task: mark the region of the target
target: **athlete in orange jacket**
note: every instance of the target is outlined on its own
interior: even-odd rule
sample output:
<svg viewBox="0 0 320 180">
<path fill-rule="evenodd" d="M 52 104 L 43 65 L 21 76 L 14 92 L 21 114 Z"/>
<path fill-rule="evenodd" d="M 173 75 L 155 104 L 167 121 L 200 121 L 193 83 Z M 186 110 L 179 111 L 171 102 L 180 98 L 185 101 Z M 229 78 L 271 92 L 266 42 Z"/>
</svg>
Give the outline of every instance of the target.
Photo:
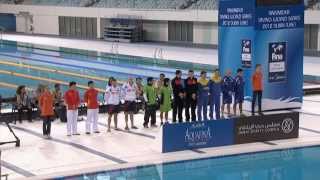
<svg viewBox="0 0 320 180">
<path fill-rule="evenodd" d="M 255 71 L 252 77 L 252 86 L 253 90 L 252 107 L 252 115 L 255 115 L 255 107 L 256 99 L 258 99 L 258 110 L 259 114 L 262 114 L 262 101 L 263 83 L 263 78 L 262 69 L 260 64 L 257 64 L 255 70 Z"/>
<path fill-rule="evenodd" d="M 39 105 L 41 112 L 41 116 L 43 119 L 43 134 L 46 138 L 50 138 L 51 128 L 51 122 L 54 115 L 53 105 L 54 103 L 53 96 L 50 92 L 47 85 L 44 88 L 44 92 L 40 95 L 39 100 Z"/>
</svg>

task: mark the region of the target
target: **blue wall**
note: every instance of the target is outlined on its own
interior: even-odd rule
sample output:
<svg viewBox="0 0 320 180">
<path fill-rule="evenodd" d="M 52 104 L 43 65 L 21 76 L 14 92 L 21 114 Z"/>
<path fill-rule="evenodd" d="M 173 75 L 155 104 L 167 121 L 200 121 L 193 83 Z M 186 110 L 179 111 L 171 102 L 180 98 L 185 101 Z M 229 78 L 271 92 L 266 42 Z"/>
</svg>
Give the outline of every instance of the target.
<svg viewBox="0 0 320 180">
<path fill-rule="evenodd" d="M 5 29 L 5 31 L 11 31 L 15 32 L 16 30 L 16 18 L 14 14 L 4 14 L 0 13 L 0 29 Z"/>
</svg>

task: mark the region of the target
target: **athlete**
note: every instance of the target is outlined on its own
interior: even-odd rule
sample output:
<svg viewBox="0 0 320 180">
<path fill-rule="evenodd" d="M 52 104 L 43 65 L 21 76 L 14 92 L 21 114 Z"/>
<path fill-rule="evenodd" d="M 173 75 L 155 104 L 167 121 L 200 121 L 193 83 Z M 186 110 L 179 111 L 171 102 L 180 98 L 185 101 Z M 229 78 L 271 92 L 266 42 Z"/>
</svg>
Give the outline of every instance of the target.
<svg viewBox="0 0 320 180">
<path fill-rule="evenodd" d="M 117 126 L 117 120 L 118 114 L 120 110 L 120 102 L 121 88 L 118 86 L 117 81 L 114 77 L 112 80 L 111 78 L 111 86 L 107 86 L 105 94 L 105 101 L 108 106 L 108 128 L 107 132 L 111 132 L 111 128 L 110 128 L 112 116 L 114 117 L 114 120 L 115 130 L 119 130 Z"/>
<path fill-rule="evenodd" d="M 44 137 L 50 139 L 51 129 L 51 123 L 53 119 L 54 113 L 53 107 L 54 101 L 54 100 L 53 96 L 49 90 L 48 86 L 44 86 L 44 92 L 40 95 L 39 100 L 39 105 L 41 112 L 41 116 L 43 119 L 43 133 Z"/>
<path fill-rule="evenodd" d="M 191 121 L 196 121 L 196 112 L 195 114 L 197 103 L 197 90 L 198 86 L 197 82 L 197 78 L 194 77 L 194 72 L 193 70 L 189 70 L 188 74 L 188 78 L 184 80 L 186 81 L 184 82 L 185 86 L 185 98 L 186 96 L 185 103 L 185 113 L 186 121 L 189 122 L 190 120 L 190 107 L 191 109 Z"/>
<path fill-rule="evenodd" d="M 237 71 L 237 75 L 234 80 L 234 87 L 235 99 L 233 107 L 234 115 L 236 115 L 237 110 L 237 104 L 239 104 L 239 107 L 240 115 L 243 116 L 243 109 L 244 93 L 244 86 L 245 84 L 243 76 L 243 71 L 240 67 Z"/>
<path fill-rule="evenodd" d="M 176 77 L 172 80 L 171 84 L 173 91 L 173 120 L 174 124 L 176 121 L 176 117 L 178 114 L 178 119 L 179 123 L 183 122 L 182 114 L 183 112 L 184 91 L 184 83 L 182 79 L 181 80 L 182 72 L 179 70 L 177 70 L 176 73 Z"/>
<path fill-rule="evenodd" d="M 234 81 L 232 77 L 232 73 L 230 69 L 228 69 L 224 78 L 223 77 L 222 86 L 223 101 L 222 108 L 222 115 L 224 115 L 224 111 L 225 105 L 227 105 L 227 109 L 228 117 L 230 114 L 230 104 L 232 103 L 232 99 L 234 88 Z"/>
<path fill-rule="evenodd" d="M 133 78 L 129 78 L 127 83 L 125 83 L 122 87 L 122 98 L 124 101 L 124 109 L 125 119 L 126 125 L 125 130 L 129 130 L 128 121 L 128 117 L 130 116 L 131 125 L 131 129 L 138 129 L 134 124 L 134 113 L 136 108 L 137 90 L 137 85 L 134 83 Z"/>
<path fill-rule="evenodd" d="M 157 127 L 156 124 L 156 118 L 157 100 L 157 94 L 156 89 L 154 86 L 154 79 L 151 77 L 150 76 L 147 80 L 147 84 L 144 88 L 144 96 L 146 104 L 144 119 L 144 125 L 143 123 L 144 128 L 148 128 L 149 120 L 151 117 L 151 127 Z"/>
<path fill-rule="evenodd" d="M 255 115 L 255 105 L 257 98 L 258 100 L 258 111 L 261 116 L 262 114 L 262 102 L 263 84 L 263 78 L 262 69 L 260 64 L 257 64 L 255 70 L 255 71 L 252 77 L 252 85 L 253 91 L 252 108 L 252 115 Z"/>
<path fill-rule="evenodd" d="M 204 71 L 202 71 L 201 74 L 201 76 L 198 81 L 198 93 L 197 102 L 198 106 L 197 107 L 197 111 L 198 121 L 207 120 L 208 120 L 207 112 L 207 108 L 209 101 L 209 81 L 207 78 L 207 73 Z"/>
<path fill-rule="evenodd" d="M 89 89 L 85 92 L 84 97 L 84 101 L 87 105 L 87 111 L 86 130 L 86 134 L 91 134 L 91 125 L 94 133 L 99 133 L 98 127 L 98 123 L 99 107 L 98 96 L 99 92 L 95 89 L 93 80 L 88 82 Z"/>
<path fill-rule="evenodd" d="M 80 135 L 77 130 L 78 112 L 78 107 L 80 104 L 80 98 L 79 93 L 76 89 L 76 82 L 70 82 L 69 85 L 69 90 L 65 92 L 64 97 L 64 101 L 67 108 L 67 134 L 68 136 L 75 135 Z"/>
<path fill-rule="evenodd" d="M 161 125 L 163 125 L 163 115 L 165 115 L 165 123 L 168 123 L 168 113 L 171 109 L 171 104 L 172 88 L 170 86 L 170 80 L 169 78 L 165 78 L 164 81 L 164 83 L 160 90 L 159 94 L 160 96 L 160 113 Z"/>
<path fill-rule="evenodd" d="M 210 82 L 210 112 L 209 116 L 212 121 L 213 117 L 213 115 L 215 111 L 215 116 L 216 120 L 220 119 L 220 110 L 221 102 L 220 104 L 221 96 L 221 87 L 222 79 L 221 77 L 218 69 L 217 68 L 214 72 Z"/>
</svg>

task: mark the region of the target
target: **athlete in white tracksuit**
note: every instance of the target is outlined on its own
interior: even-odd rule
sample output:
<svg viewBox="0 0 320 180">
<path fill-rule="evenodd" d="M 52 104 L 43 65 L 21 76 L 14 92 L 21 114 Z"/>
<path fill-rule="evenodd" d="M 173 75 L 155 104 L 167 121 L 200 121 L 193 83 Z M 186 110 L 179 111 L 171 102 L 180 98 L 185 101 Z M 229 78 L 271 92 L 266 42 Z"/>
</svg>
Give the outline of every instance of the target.
<svg viewBox="0 0 320 180">
<path fill-rule="evenodd" d="M 124 107 L 125 119 L 126 125 L 125 129 L 128 130 L 129 130 L 128 123 L 128 117 L 130 114 L 131 128 L 133 129 L 137 129 L 136 125 L 135 127 L 134 124 L 134 112 L 136 107 L 137 91 L 137 87 L 132 78 L 129 78 L 127 83 L 125 83 L 122 87 L 122 98 L 124 101 L 125 106 Z"/>
<path fill-rule="evenodd" d="M 110 127 L 112 115 L 114 118 L 115 130 L 119 130 L 117 126 L 117 116 L 120 110 L 120 104 L 121 88 L 117 85 L 117 81 L 114 79 L 112 79 L 111 82 L 111 86 L 107 86 L 105 94 L 105 103 L 107 104 L 108 108 L 108 115 L 109 113 L 108 120 L 108 132 L 112 131 L 111 130 Z"/>
</svg>

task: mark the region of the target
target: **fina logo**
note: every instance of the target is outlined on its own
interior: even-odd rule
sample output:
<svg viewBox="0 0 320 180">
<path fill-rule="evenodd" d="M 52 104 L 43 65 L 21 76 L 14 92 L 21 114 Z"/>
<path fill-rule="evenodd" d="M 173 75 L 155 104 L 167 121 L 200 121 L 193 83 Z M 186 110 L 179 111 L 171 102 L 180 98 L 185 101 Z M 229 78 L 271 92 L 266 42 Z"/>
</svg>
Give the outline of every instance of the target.
<svg viewBox="0 0 320 180">
<path fill-rule="evenodd" d="M 283 132 L 287 134 L 291 133 L 293 131 L 294 127 L 294 122 L 291 118 L 287 118 L 283 120 L 281 127 Z"/>
<path fill-rule="evenodd" d="M 280 43 L 276 43 L 271 45 L 272 49 L 272 60 L 275 61 L 283 61 L 284 59 L 284 45 Z"/>
<path fill-rule="evenodd" d="M 243 40 L 243 46 L 242 51 L 245 53 L 250 53 L 251 51 L 250 46 L 251 42 L 248 40 Z"/>
</svg>

